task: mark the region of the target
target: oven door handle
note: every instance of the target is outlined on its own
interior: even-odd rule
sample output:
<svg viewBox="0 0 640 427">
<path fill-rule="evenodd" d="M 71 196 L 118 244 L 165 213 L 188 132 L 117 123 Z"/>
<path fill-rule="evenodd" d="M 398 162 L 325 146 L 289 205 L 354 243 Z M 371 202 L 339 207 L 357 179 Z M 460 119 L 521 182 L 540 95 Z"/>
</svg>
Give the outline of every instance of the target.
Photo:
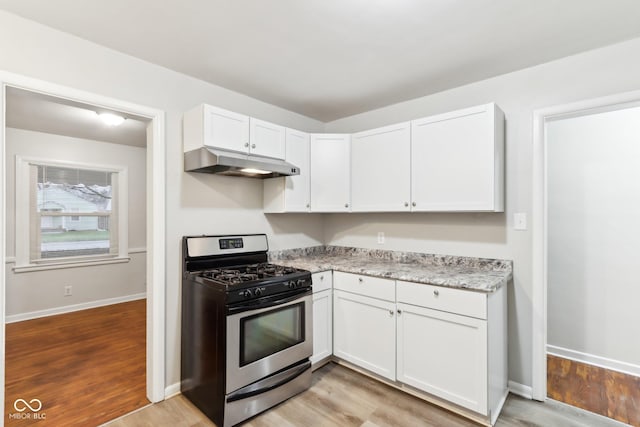
<svg viewBox="0 0 640 427">
<path fill-rule="evenodd" d="M 268 297 L 263 299 L 255 300 L 251 303 L 240 305 L 233 305 L 228 307 L 227 311 L 229 315 L 251 310 L 253 310 L 271 307 L 283 304 L 294 301 L 298 299 L 302 296 L 306 296 L 307 294 L 311 295 L 311 290 L 300 290 L 293 295 L 282 298 L 280 296 L 274 297 Z"/>
<path fill-rule="evenodd" d="M 267 378 L 242 388 L 228 395 L 227 400 L 228 403 L 240 400 L 261 394 L 267 392 L 283 385 L 293 380 L 311 368 L 311 362 L 306 359 L 303 363 Z"/>
</svg>

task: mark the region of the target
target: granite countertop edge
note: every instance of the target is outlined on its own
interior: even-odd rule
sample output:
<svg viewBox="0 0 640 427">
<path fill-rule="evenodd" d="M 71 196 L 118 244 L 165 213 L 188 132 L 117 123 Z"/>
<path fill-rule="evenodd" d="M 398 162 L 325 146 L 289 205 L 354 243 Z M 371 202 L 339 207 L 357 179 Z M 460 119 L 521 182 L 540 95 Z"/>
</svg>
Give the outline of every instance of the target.
<svg viewBox="0 0 640 427">
<path fill-rule="evenodd" d="M 316 246 L 312 247 L 282 250 L 269 252 L 269 261 L 308 270 L 313 273 L 329 270 L 438 286 L 488 293 L 494 292 L 506 284 L 512 277 L 512 261 L 506 260 L 429 254 L 410 252 L 391 251 L 335 246 Z"/>
</svg>

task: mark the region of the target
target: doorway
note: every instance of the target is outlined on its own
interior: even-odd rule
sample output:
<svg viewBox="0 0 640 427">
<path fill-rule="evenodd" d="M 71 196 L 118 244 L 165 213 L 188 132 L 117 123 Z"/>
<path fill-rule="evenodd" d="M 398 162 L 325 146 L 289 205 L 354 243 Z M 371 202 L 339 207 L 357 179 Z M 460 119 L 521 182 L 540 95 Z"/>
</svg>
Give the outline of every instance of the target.
<svg viewBox="0 0 640 427">
<path fill-rule="evenodd" d="M 16 88 L 59 98 L 71 103 L 80 103 L 98 106 L 104 109 L 142 117 L 148 119 L 146 161 L 147 170 L 146 179 L 146 246 L 147 256 L 145 269 L 146 281 L 146 396 L 153 403 L 164 399 L 164 276 L 165 204 L 164 189 L 165 172 L 164 147 L 164 112 L 109 98 L 8 73 L 0 73 L 0 82 L 2 97 L 2 110 L 0 116 L 2 132 L 0 136 L 0 186 L 6 191 L 5 165 L 7 161 L 5 144 L 6 128 L 4 108 L 7 88 Z M 5 296 L 6 290 L 5 277 L 7 264 L 4 262 L 0 264 L 0 296 L 3 301 L 0 305 L 2 324 L 0 331 L 0 353 L 4 361 L 5 345 L 5 333 L 4 320 L 7 313 Z M 7 200 L 3 190 L 0 208 L 0 222 L 3 228 L 3 240 L 0 253 L 2 259 L 6 261 L 5 244 L 6 229 L 5 231 Z M 4 363 L 0 368 L 0 389 L 4 403 Z M 3 418 L 0 425 L 5 424 Z"/>
<path fill-rule="evenodd" d="M 640 384 L 640 350 L 631 325 L 640 322 L 636 309 L 630 305 L 640 297 L 640 288 L 634 285 L 629 270 L 636 267 L 640 229 L 635 223 L 640 211 L 640 173 L 636 172 L 640 157 L 640 94 L 636 92 L 537 111 L 534 116 L 534 221 L 537 226 L 534 230 L 534 343 L 533 397 L 538 400 L 550 398 L 635 425 L 640 423 L 638 408 L 627 408 Z"/>
</svg>

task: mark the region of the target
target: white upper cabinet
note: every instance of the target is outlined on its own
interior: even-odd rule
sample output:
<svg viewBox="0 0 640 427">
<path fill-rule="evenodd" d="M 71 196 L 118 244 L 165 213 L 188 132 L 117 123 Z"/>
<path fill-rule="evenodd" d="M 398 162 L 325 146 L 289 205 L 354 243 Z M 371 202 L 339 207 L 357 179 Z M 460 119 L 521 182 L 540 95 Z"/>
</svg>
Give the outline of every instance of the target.
<svg viewBox="0 0 640 427">
<path fill-rule="evenodd" d="M 246 152 L 249 148 L 249 117 L 244 115 L 208 105 L 203 104 L 185 113 L 183 120 L 184 140 L 184 150 L 185 152 L 200 148 L 203 146 L 219 148 L 241 152 Z"/>
<path fill-rule="evenodd" d="M 411 134 L 410 122 L 406 122 L 354 134 L 353 133 L 351 145 L 351 196 L 353 212 L 373 212 L 410 211 L 411 151 Z"/>
<path fill-rule="evenodd" d="M 350 212 L 350 134 L 311 134 L 310 165 L 311 178 L 310 185 L 311 196 L 310 200 L 312 212 Z"/>
<path fill-rule="evenodd" d="M 286 129 L 286 153 L 285 160 L 299 168 L 301 174 L 293 176 L 264 179 L 263 203 L 265 213 L 291 212 L 308 212 L 310 209 L 310 156 L 309 152 L 310 148 L 310 135 L 306 133 L 290 129 Z"/>
<path fill-rule="evenodd" d="M 501 110 L 493 103 L 411 121 L 411 175 L 412 211 L 503 211 L 504 116 Z"/>
<path fill-rule="evenodd" d="M 286 145 L 285 140 L 286 136 L 285 127 L 256 119 L 250 117 L 250 143 L 249 152 L 253 154 L 281 159 L 285 159 L 286 153 L 285 147 Z"/>
<path fill-rule="evenodd" d="M 237 113 L 209 105 L 203 104 L 185 113 L 183 120 L 184 150 L 185 152 L 200 148 L 204 146 L 281 159 L 285 159 L 285 127 L 253 118 Z"/>
</svg>

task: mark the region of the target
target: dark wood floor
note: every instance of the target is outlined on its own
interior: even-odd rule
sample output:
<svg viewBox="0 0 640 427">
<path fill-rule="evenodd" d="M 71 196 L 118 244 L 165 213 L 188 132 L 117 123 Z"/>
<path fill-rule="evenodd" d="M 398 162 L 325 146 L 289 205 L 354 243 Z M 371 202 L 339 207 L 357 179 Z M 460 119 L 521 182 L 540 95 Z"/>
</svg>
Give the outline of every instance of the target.
<svg viewBox="0 0 640 427">
<path fill-rule="evenodd" d="M 44 427 L 55 426 L 96 426 L 147 405 L 146 392 L 146 333 L 146 300 L 130 302 L 21 322 L 6 324 L 6 358 L 5 423 L 6 427 L 40 425 Z M 9 415 L 15 414 L 14 403 L 18 398 L 28 402 L 38 398 L 42 403 L 42 408 L 37 414 L 46 418 L 34 421 L 33 416 L 27 419 L 18 420 Z M 24 414 L 31 415 L 31 411 L 27 409 Z"/>
<path fill-rule="evenodd" d="M 417 398 L 397 390 L 342 366 L 331 363 L 313 373 L 312 388 L 248 421 L 242 427 L 472 427 L 478 427 L 475 423 Z M 550 401 L 542 403 L 510 395 L 495 427 L 618 427 L 619 423 L 578 409 Z M 109 423 L 107 427 L 208 427 L 214 425 L 183 396 L 179 395 Z"/>
<path fill-rule="evenodd" d="M 547 395 L 552 399 L 618 420 L 636 427 L 640 427 L 640 378 L 559 357 L 547 355 Z"/>
</svg>

